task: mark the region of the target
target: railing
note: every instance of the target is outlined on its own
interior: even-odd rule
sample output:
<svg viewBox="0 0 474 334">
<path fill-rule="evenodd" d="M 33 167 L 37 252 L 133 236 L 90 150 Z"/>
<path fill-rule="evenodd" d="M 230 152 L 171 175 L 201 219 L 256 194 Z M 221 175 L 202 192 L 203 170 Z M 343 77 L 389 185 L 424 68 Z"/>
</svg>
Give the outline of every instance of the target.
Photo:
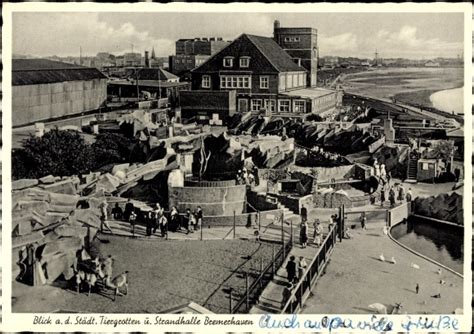
<svg viewBox="0 0 474 334">
<path fill-rule="evenodd" d="M 277 253 L 275 253 L 275 246 L 273 247 L 272 260 L 264 269 L 262 261 L 260 264 L 260 268 L 257 272 L 258 277 L 250 284 L 249 279 L 252 273 L 244 272 L 246 283 L 245 291 L 241 295 L 238 301 L 233 306 L 233 290 L 230 290 L 229 295 L 229 313 L 234 314 L 244 314 L 248 312 L 252 306 L 256 304 L 261 293 L 266 286 L 273 278 L 277 271 L 283 264 L 292 247 L 292 239 L 290 238 L 288 242 L 282 245 Z"/>
<path fill-rule="evenodd" d="M 281 311 L 282 314 L 287 313 L 297 313 L 302 308 L 305 301 L 310 295 L 313 286 L 323 271 L 326 264 L 327 264 L 329 257 L 335 246 L 337 235 L 337 230 L 334 225 L 331 230 L 323 242 L 320 248 L 306 270 L 303 276 L 292 290 L 290 296 L 284 305 Z"/>
</svg>

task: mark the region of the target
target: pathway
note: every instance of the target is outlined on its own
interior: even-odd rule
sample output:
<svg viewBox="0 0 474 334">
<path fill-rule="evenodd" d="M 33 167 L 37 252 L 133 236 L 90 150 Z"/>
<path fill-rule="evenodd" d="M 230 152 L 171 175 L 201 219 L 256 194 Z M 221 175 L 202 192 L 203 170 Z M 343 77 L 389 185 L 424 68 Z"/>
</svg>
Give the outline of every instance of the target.
<svg viewBox="0 0 474 334">
<path fill-rule="evenodd" d="M 402 313 L 415 314 L 452 314 L 456 308 L 462 308 L 463 302 L 463 279 L 443 269 L 441 275 L 437 274 L 438 266 L 413 254 L 395 243 L 382 233 L 383 224 L 374 224 L 368 223 L 368 230 L 363 231 L 359 228 L 352 231 L 354 238 L 337 244 L 333 252 L 325 274 L 318 281 L 313 291 L 314 295 L 308 299 L 301 313 L 322 314 L 349 314 L 374 313 L 368 306 L 373 303 L 381 303 L 387 306 L 402 302 L 403 306 Z M 382 252 L 387 260 L 394 256 L 396 264 L 380 261 L 379 257 Z M 415 288 L 417 282 L 420 286 L 420 292 L 416 295 Z M 440 293 L 442 298 L 438 299 L 430 296 Z M 412 268 L 411 263 L 417 264 L 421 269 Z M 445 285 L 440 284 L 440 280 L 446 281 Z"/>
</svg>

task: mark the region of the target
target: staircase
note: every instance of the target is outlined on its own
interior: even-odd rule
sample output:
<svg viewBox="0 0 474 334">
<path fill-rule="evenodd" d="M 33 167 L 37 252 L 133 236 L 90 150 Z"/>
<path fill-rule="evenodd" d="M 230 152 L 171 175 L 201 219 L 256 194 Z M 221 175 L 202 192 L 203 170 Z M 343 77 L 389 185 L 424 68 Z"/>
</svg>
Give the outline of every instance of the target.
<svg viewBox="0 0 474 334">
<path fill-rule="evenodd" d="M 417 183 L 417 175 L 418 163 L 418 159 L 413 157 L 409 152 L 408 157 L 407 176 L 407 180 L 406 178 L 405 182 L 410 183 Z"/>
</svg>

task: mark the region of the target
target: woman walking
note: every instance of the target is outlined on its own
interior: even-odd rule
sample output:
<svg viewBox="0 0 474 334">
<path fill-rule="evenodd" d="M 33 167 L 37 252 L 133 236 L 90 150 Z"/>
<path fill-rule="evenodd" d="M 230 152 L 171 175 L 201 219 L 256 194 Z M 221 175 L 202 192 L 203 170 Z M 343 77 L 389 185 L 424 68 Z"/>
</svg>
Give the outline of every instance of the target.
<svg viewBox="0 0 474 334">
<path fill-rule="evenodd" d="M 321 238 L 323 231 L 323 229 L 319 220 L 318 218 L 315 222 L 314 232 L 313 235 L 313 242 L 318 246 L 322 245 L 321 244 Z"/>
<path fill-rule="evenodd" d="M 308 237 L 308 226 L 306 221 L 305 221 L 301 223 L 300 228 L 300 241 L 302 248 L 306 248 Z"/>
</svg>

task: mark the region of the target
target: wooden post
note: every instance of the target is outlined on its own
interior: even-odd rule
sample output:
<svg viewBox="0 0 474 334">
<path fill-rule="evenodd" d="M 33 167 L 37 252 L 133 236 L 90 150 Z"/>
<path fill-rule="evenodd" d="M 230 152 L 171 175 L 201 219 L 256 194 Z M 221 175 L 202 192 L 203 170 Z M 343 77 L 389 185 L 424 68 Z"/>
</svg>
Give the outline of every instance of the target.
<svg viewBox="0 0 474 334">
<path fill-rule="evenodd" d="M 245 276 L 246 282 L 245 281 L 246 291 L 246 311 L 249 311 L 249 281 L 248 272 L 245 272 Z"/>
<path fill-rule="evenodd" d="M 276 274 L 275 265 L 275 260 L 276 262 L 275 255 L 275 246 L 273 243 L 272 248 L 272 275 L 274 276 Z"/>
<path fill-rule="evenodd" d="M 236 235 L 236 230 L 235 232 L 236 226 L 236 214 L 234 209 L 233 214 L 233 239 L 235 239 Z"/>
<path fill-rule="evenodd" d="M 232 293 L 233 289 L 231 286 L 229 289 L 229 313 L 232 314 L 233 314 L 232 296 Z"/>
<path fill-rule="evenodd" d="M 293 244 L 293 224 L 291 219 L 290 221 L 290 234 L 291 232 L 290 237 L 290 244 Z"/>
<path fill-rule="evenodd" d="M 300 308 L 304 307 L 303 306 L 303 284 L 300 284 L 300 296 L 299 300 Z"/>
<path fill-rule="evenodd" d="M 310 294 L 312 291 L 312 277 L 311 268 L 308 268 L 307 275 L 308 279 L 308 283 Z"/>
<path fill-rule="evenodd" d="M 263 266 L 263 259 L 261 256 L 260 261 L 260 274 L 259 278 L 260 286 L 263 287 L 263 274 L 264 276 L 263 269 L 264 269 Z"/>
<path fill-rule="evenodd" d="M 281 217 L 281 234 L 283 249 L 283 259 L 287 258 L 286 257 L 285 245 L 284 234 L 284 215 L 282 210 Z"/>
</svg>

